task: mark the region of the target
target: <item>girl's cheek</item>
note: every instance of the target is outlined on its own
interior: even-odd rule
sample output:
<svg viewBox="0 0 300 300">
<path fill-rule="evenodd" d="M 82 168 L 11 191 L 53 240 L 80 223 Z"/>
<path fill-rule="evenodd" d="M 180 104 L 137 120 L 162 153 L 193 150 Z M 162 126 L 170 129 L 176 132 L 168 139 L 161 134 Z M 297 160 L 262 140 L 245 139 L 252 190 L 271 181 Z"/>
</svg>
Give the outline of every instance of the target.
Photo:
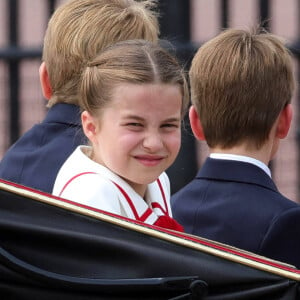
<svg viewBox="0 0 300 300">
<path fill-rule="evenodd" d="M 168 143 L 174 150 L 175 151 L 179 151 L 181 144 L 181 135 L 179 132 L 178 134 L 174 134 L 174 136 L 170 137 L 168 141 Z"/>
<path fill-rule="evenodd" d="M 123 134 L 120 137 L 119 141 L 114 141 L 118 144 L 119 143 L 130 144 L 136 144 L 142 141 L 142 137 L 139 133 L 135 132 L 127 132 Z"/>
</svg>

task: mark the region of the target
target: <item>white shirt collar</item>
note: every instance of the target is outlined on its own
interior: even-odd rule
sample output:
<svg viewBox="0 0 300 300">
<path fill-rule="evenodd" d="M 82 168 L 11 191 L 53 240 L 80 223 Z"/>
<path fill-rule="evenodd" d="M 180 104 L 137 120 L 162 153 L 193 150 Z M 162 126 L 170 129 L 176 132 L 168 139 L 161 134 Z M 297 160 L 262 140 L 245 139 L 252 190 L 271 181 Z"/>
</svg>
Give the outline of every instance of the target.
<svg viewBox="0 0 300 300">
<path fill-rule="evenodd" d="M 209 156 L 214 159 L 218 159 L 233 160 L 237 161 L 246 162 L 253 164 L 260 168 L 271 177 L 271 172 L 267 165 L 260 161 L 251 157 L 240 155 L 231 154 L 221 153 L 211 153 Z"/>
</svg>

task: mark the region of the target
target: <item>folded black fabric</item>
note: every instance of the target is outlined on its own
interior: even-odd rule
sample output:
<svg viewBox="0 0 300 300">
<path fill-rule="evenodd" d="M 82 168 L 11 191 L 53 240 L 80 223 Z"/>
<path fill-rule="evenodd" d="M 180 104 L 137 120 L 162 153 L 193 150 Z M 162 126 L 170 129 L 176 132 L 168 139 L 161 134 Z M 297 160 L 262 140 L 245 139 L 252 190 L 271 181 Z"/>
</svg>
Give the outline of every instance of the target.
<svg viewBox="0 0 300 300">
<path fill-rule="evenodd" d="M 100 212 L 52 197 L 48 195 L 0 180 L 0 291 L 1 299 L 43 299 L 47 300 L 106 299 L 207 299 L 211 300 L 242 299 L 300 299 L 299 287 L 300 271 L 292 267 L 262 258 L 227 246 L 180 233 L 148 226 Z"/>
</svg>

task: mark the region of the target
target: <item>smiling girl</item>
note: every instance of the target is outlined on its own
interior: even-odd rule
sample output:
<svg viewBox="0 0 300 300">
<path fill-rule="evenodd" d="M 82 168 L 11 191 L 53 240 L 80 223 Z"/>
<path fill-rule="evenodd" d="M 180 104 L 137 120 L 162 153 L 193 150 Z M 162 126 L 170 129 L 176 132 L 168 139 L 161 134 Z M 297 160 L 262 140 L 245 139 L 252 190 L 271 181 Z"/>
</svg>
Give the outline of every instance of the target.
<svg viewBox="0 0 300 300">
<path fill-rule="evenodd" d="M 79 89 L 81 101 L 82 112 L 81 119 L 84 132 L 92 146 L 80 146 L 74 151 L 61 168 L 57 176 L 52 194 L 86 205 L 150 224 L 177 230 L 183 230 L 181 226 L 173 220 L 169 202 L 170 196 L 170 183 L 165 171 L 174 161 L 179 151 L 181 142 L 181 122 L 188 104 L 188 89 L 184 74 L 176 59 L 159 46 L 146 41 L 138 40 L 132 40 L 118 43 L 106 49 L 91 61 L 87 65 L 83 72 L 81 84 Z"/>
</svg>

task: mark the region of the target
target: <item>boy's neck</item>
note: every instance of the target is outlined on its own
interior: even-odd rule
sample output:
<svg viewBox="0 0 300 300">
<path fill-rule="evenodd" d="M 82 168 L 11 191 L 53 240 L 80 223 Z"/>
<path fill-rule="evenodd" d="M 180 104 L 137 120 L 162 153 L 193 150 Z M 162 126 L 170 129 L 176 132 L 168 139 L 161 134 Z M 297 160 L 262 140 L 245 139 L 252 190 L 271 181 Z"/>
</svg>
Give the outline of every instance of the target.
<svg viewBox="0 0 300 300">
<path fill-rule="evenodd" d="M 267 144 L 262 147 L 259 149 L 254 149 L 244 145 L 245 144 L 240 144 L 242 145 L 232 147 L 230 148 L 219 148 L 221 147 L 210 148 L 210 153 L 219 153 L 237 155 L 249 157 L 253 158 L 262 162 L 266 165 L 268 165 L 273 156 L 272 151 L 272 147 L 271 147 Z"/>
</svg>

